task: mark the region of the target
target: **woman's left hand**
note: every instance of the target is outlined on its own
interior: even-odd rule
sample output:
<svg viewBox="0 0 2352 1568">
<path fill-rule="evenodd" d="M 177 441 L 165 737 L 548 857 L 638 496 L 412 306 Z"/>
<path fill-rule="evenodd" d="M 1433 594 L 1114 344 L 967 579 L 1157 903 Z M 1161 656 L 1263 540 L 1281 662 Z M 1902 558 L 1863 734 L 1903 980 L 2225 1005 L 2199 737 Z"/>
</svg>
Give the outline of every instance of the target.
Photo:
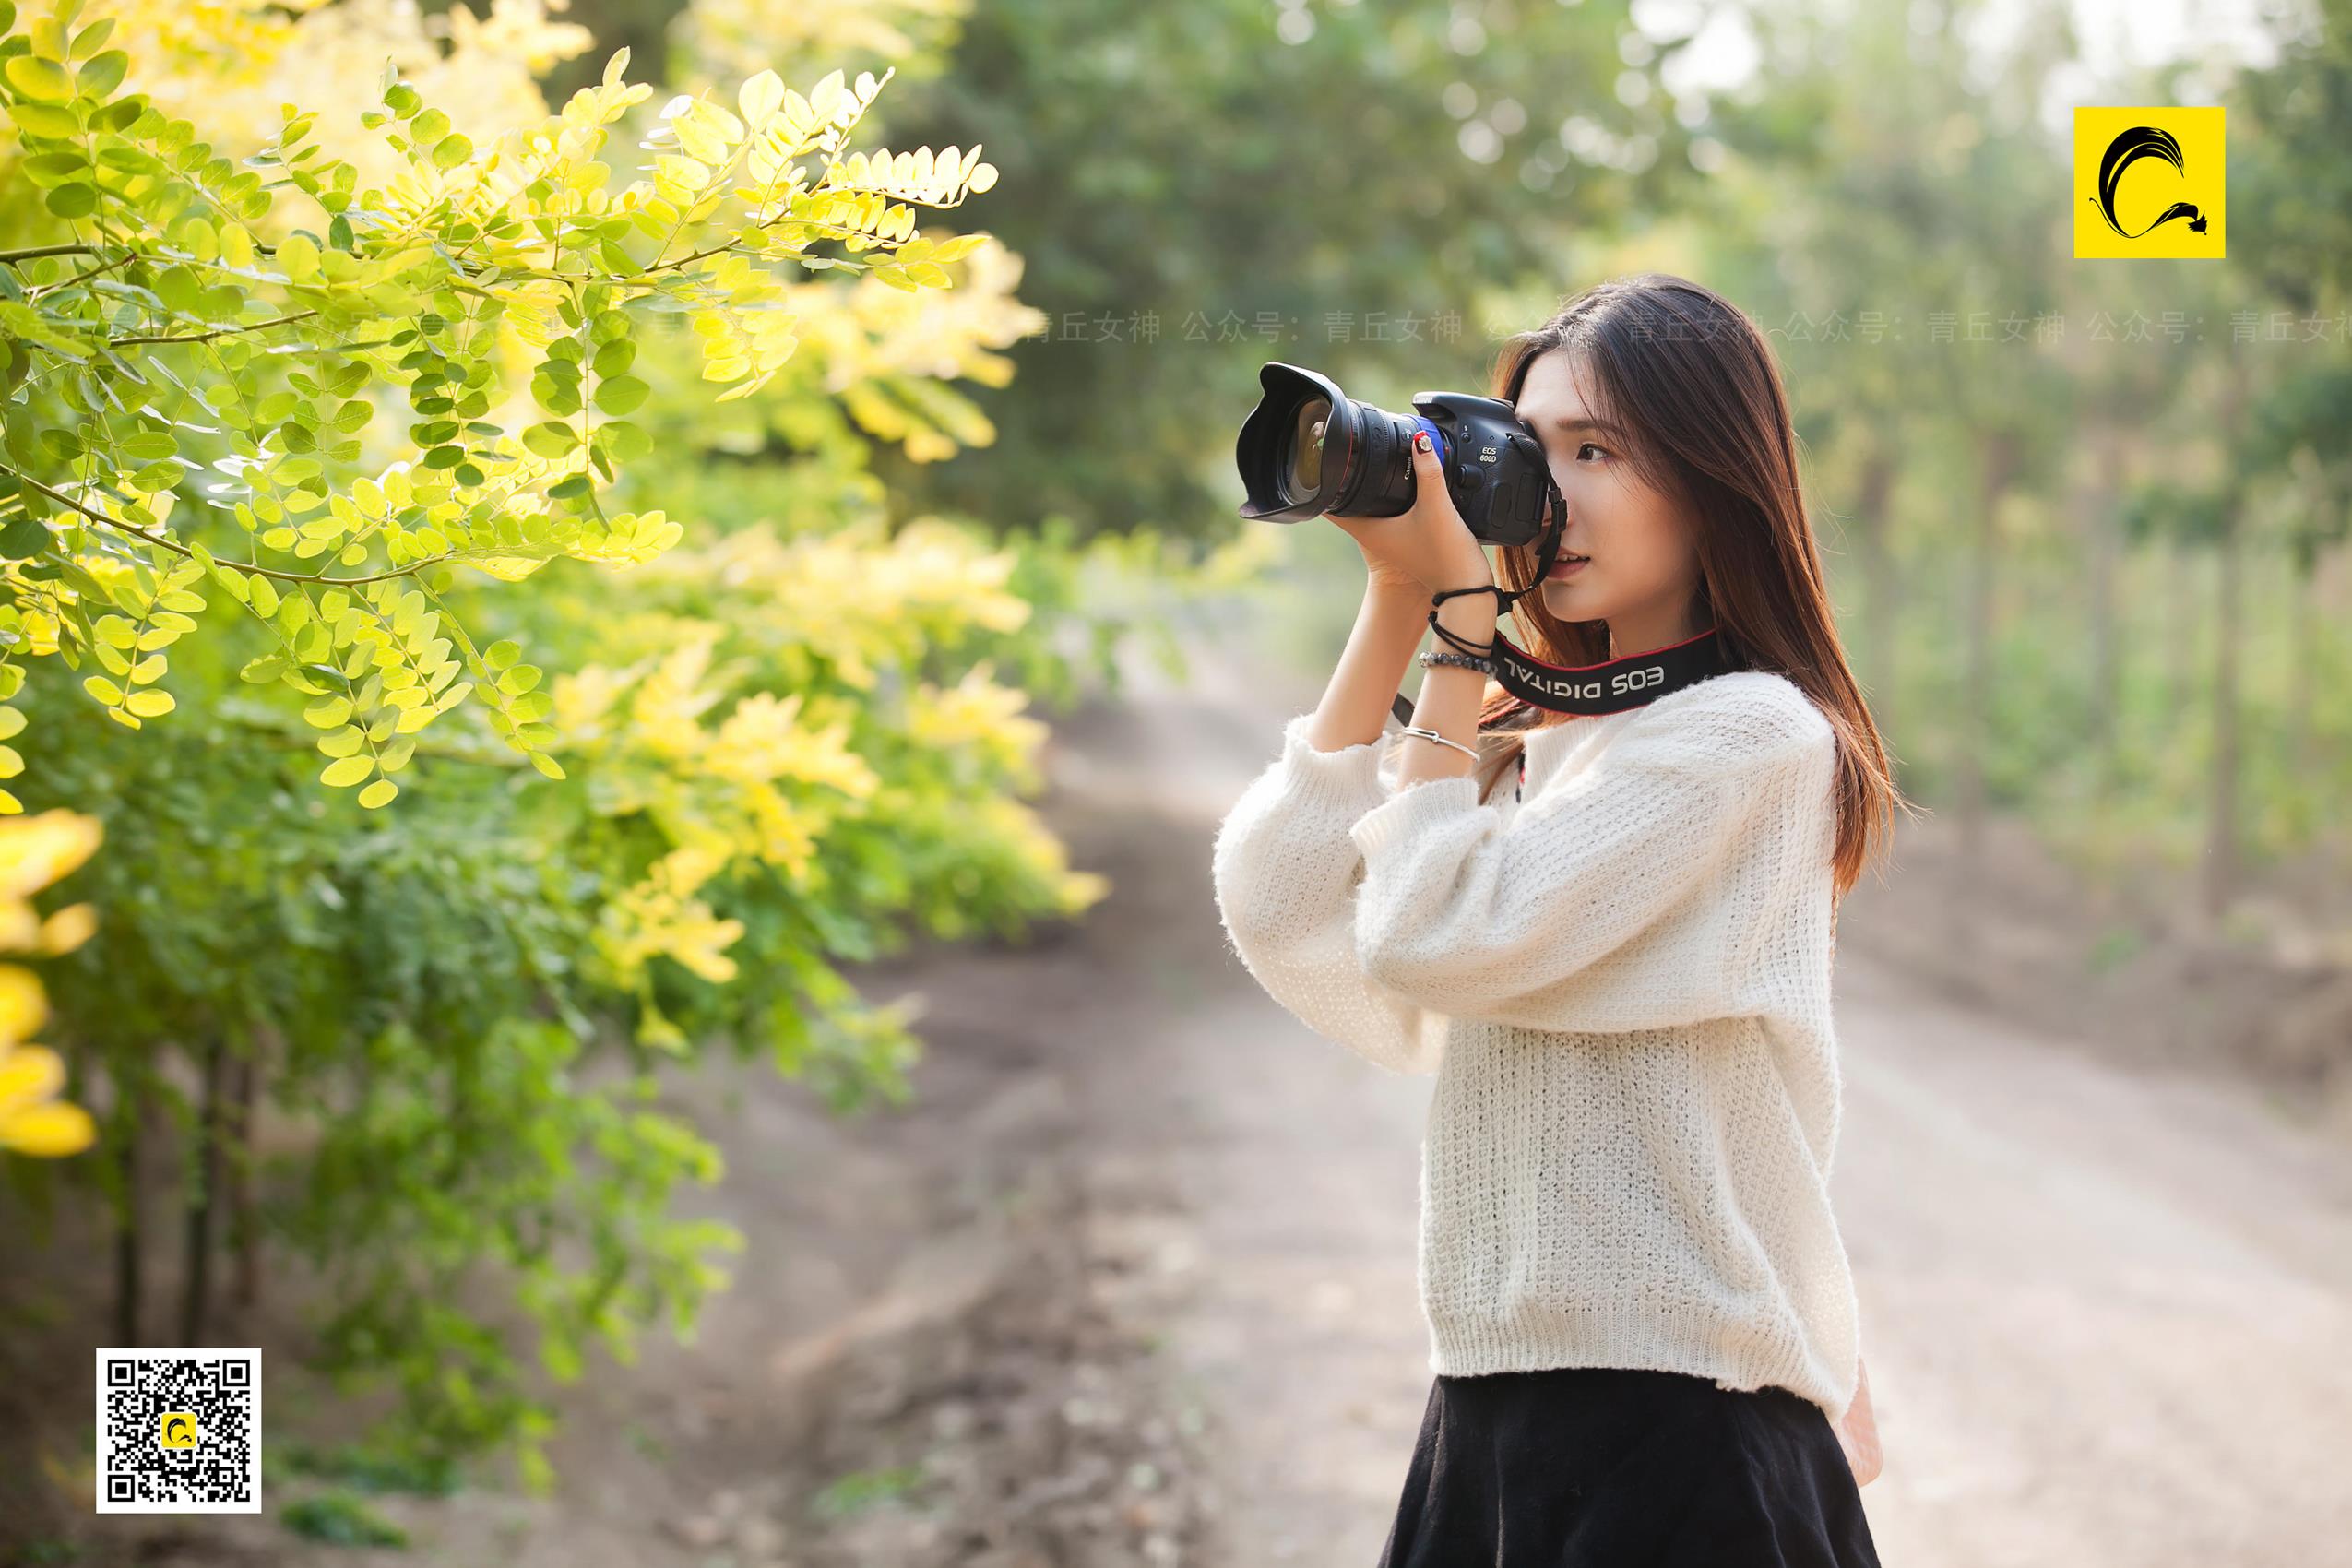
<svg viewBox="0 0 2352 1568">
<path fill-rule="evenodd" d="M 1856 1394 L 1844 1417 L 1834 1427 L 1858 1486 L 1867 1485 L 1882 1472 L 1883 1456 L 1870 1398 L 1866 1367 L 1858 1355 L 1858 1385 Z"/>
<path fill-rule="evenodd" d="M 1344 517 L 1330 513 L 1331 520 L 1356 540 L 1371 568 L 1385 567 L 1409 575 L 1434 594 L 1447 589 L 1491 585 L 1495 581 L 1487 553 L 1453 503 L 1434 445 L 1425 451 L 1419 444 L 1428 436 L 1419 432 L 1413 453 L 1415 493 L 1413 506 L 1395 517 Z"/>
</svg>

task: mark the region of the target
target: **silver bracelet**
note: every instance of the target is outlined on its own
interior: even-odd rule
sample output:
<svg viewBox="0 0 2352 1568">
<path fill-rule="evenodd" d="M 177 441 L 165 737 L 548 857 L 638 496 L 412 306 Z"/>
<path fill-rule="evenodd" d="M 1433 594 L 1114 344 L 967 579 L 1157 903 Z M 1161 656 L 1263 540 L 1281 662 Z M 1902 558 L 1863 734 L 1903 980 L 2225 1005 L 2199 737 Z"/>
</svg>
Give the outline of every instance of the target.
<svg viewBox="0 0 2352 1568">
<path fill-rule="evenodd" d="M 1406 726 L 1399 731 L 1400 735 L 1417 737 L 1435 742 L 1463 752 L 1477 761 L 1479 754 L 1476 749 L 1446 738 L 1432 729 L 1421 726 Z"/>
</svg>

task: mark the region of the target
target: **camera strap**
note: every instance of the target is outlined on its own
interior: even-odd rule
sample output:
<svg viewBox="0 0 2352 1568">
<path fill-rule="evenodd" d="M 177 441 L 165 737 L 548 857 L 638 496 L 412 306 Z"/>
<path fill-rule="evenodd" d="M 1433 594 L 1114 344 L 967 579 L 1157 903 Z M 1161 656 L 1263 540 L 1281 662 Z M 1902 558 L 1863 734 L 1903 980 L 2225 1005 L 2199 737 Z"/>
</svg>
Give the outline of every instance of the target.
<svg viewBox="0 0 2352 1568">
<path fill-rule="evenodd" d="M 1440 624 L 1433 607 L 1429 623 L 1441 637 L 1461 651 L 1486 660 L 1498 685 L 1527 706 L 1582 716 L 1599 716 L 1628 710 L 1729 670 L 1718 627 L 1676 644 L 1583 666 L 1560 666 L 1537 659 L 1509 641 L 1498 625 L 1490 647 L 1469 644 Z M 1393 705 L 1401 723 L 1410 723 L 1414 706 L 1401 692 Z M 1496 587 L 1450 590 L 1436 596 L 1439 601 L 1458 593 L 1493 591 L 1500 602 L 1513 598 Z"/>
<path fill-rule="evenodd" d="M 1679 644 L 1584 666 L 1559 666 L 1536 659 L 1510 642 L 1498 628 L 1491 655 L 1497 684 L 1524 702 L 1556 712 L 1595 716 L 1625 711 L 1722 672 L 1728 668 L 1721 656 L 1720 632 L 1714 628 Z"/>
</svg>

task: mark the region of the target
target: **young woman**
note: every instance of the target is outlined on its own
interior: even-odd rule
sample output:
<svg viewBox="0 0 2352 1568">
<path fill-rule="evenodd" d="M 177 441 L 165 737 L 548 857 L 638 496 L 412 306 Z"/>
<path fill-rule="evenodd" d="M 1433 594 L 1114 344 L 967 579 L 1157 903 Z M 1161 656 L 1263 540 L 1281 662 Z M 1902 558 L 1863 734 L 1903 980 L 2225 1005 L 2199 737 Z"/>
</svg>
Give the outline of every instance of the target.
<svg viewBox="0 0 2352 1568">
<path fill-rule="evenodd" d="M 1370 574 L 1360 615 L 1319 707 L 1286 725 L 1281 754 L 1236 803 L 1217 835 L 1214 885 L 1231 944 L 1262 986 L 1310 1027 L 1396 1072 L 1436 1074 L 1421 1168 L 1420 1286 L 1435 1376 L 1382 1567 L 1861 1568 L 1878 1562 L 1858 1491 L 1879 1469 L 1851 1275 L 1827 1194 L 1841 1099 L 1830 989 L 1835 912 L 1904 802 L 1833 624 L 1777 365 L 1753 323 L 1719 295 L 1681 279 L 1652 273 L 1598 285 L 1503 350 L 1492 388 L 1539 431 L 1564 503 L 1555 570 L 1512 606 L 1519 647 L 1544 662 L 1608 673 L 1615 661 L 1710 638 L 1711 671 L 1608 713 L 1527 707 L 1473 667 L 1424 660 L 1414 730 L 1384 751 L 1383 719 L 1431 619 L 1457 648 L 1492 649 L 1494 568 L 1450 501 L 1434 453 L 1417 449 L 1417 504 L 1401 517 L 1334 518 L 1359 542 Z M 1533 588 L 1534 546 L 1498 551 L 1508 588 Z"/>
</svg>

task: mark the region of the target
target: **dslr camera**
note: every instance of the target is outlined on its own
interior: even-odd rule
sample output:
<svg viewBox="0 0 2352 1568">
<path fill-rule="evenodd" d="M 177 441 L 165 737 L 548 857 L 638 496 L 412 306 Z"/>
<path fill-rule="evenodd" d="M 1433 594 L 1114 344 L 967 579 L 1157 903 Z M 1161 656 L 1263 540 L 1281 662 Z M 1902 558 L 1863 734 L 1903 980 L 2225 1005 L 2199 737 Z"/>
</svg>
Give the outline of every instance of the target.
<svg viewBox="0 0 2352 1568">
<path fill-rule="evenodd" d="M 1241 427 L 1236 457 L 1247 495 L 1240 516 L 1289 523 L 1325 515 L 1386 517 L 1408 511 L 1417 494 L 1411 440 L 1419 430 L 1430 432 L 1454 505 L 1475 538 L 1491 545 L 1527 546 L 1540 539 L 1562 507 L 1538 436 L 1506 400 L 1471 394 L 1424 390 L 1412 398 L 1413 416 L 1401 415 L 1348 398 L 1330 378 L 1299 365 L 1269 362 L 1261 368 L 1262 398 Z"/>
</svg>

